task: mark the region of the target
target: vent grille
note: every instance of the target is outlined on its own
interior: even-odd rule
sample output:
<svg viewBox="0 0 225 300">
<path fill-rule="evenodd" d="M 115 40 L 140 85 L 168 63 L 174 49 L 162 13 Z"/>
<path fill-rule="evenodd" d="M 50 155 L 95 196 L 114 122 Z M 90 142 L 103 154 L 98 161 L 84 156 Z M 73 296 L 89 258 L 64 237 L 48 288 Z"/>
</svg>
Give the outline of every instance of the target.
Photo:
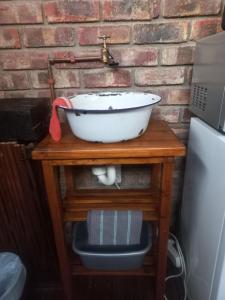
<svg viewBox="0 0 225 300">
<path fill-rule="evenodd" d="M 193 87 L 192 92 L 192 105 L 199 109 L 200 110 L 204 112 L 206 109 L 206 102 L 208 90 L 206 87 L 195 84 Z"/>
</svg>

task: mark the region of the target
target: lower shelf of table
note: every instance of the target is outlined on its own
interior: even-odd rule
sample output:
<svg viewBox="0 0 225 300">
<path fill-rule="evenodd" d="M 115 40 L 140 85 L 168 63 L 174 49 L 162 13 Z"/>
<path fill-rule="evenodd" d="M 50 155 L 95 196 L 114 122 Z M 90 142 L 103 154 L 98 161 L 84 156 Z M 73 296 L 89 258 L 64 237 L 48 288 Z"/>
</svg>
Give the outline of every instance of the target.
<svg viewBox="0 0 225 300">
<path fill-rule="evenodd" d="M 124 189 L 118 190 L 96 189 L 94 190 L 78 190 L 72 194 L 66 196 L 63 201 L 64 221 L 82 221 L 86 219 L 88 210 L 96 209 L 113 210 L 111 209 L 122 210 L 143 210 L 143 219 L 147 221 L 154 221 L 159 220 L 159 210 L 160 198 L 161 194 L 159 190 L 151 189 Z"/>
</svg>

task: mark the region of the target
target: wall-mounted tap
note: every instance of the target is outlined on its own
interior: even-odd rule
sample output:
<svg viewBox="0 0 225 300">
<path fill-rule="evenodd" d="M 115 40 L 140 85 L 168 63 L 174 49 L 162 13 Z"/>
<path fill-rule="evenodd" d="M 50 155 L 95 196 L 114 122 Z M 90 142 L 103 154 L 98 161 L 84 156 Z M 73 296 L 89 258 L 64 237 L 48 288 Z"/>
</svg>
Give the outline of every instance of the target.
<svg viewBox="0 0 225 300">
<path fill-rule="evenodd" d="M 99 61 L 111 67 L 115 67 L 119 65 L 119 63 L 115 61 L 113 57 L 110 53 L 108 49 L 106 41 L 110 36 L 103 35 L 98 37 L 103 40 L 102 51 L 101 56 L 91 56 L 83 57 L 85 56 L 79 57 L 72 56 L 65 58 L 55 58 L 49 57 L 48 60 L 48 82 L 50 87 L 51 95 L 51 100 L 52 102 L 55 98 L 54 84 L 55 82 L 53 76 L 52 67 L 54 64 L 63 63 L 70 63 L 72 64 L 82 62 L 94 62 Z"/>
<path fill-rule="evenodd" d="M 118 66 L 119 64 L 119 63 L 115 61 L 113 57 L 109 51 L 108 47 L 107 46 L 107 42 L 106 42 L 109 37 L 110 39 L 110 36 L 104 35 L 100 36 L 98 38 L 103 40 L 102 51 L 102 59 L 103 63 L 108 64 L 110 66 Z"/>
</svg>

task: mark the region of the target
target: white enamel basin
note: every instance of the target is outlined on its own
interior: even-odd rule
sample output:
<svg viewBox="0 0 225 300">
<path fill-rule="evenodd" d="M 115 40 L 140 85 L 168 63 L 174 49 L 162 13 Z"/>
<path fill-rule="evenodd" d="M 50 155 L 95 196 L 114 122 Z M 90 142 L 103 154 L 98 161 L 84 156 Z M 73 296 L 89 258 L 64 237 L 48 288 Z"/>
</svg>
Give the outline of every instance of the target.
<svg viewBox="0 0 225 300">
<path fill-rule="evenodd" d="M 83 94 L 74 96 L 69 99 L 72 105 L 72 109 L 65 108 L 67 118 L 73 134 L 79 138 L 87 141 L 109 143 L 118 142 L 135 138 L 144 133 L 148 125 L 153 105 L 157 103 L 161 100 L 160 96 L 149 93 L 137 92 L 102 92 L 100 93 L 95 93 Z"/>
</svg>

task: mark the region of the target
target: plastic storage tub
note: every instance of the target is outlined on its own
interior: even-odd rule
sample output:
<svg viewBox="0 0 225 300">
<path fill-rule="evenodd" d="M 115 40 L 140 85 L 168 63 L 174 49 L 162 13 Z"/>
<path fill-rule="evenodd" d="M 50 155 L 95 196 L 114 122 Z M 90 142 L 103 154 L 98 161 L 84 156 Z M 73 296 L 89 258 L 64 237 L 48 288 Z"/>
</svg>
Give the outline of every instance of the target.
<svg viewBox="0 0 225 300">
<path fill-rule="evenodd" d="M 123 270 L 134 269 L 138 268 L 142 266 L 145 254 L 150 250 L 152 243 L 152 228 L 150 223 L 144 222 L 142 228 L 140 244 L 136 245 L 122 246 L 95 246 L 88 244 L 88 237 L 87 226 L 86 222 L 77 222 L 73 227 L 73 251 L 80 256 L 82 262 L 84 266 L 90 269 L 105 270 Z"/>
</svg>

